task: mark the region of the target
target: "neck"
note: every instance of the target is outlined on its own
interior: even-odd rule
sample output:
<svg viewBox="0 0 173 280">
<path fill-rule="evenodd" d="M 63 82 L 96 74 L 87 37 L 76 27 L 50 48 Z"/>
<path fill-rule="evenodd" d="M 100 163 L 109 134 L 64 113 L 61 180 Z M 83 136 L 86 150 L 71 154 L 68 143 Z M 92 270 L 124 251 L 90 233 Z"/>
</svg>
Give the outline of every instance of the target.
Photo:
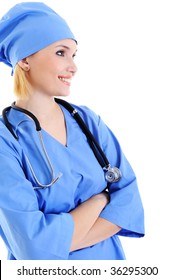
<svg viewBox="0 0 173 280">
<path fill-rule="evenodd" d="M 54 97 L 42 96 L 41 95 L 38 99 L 38 95 L 36 95 L 36 97 L 31 96 L 30 98 L 26 100 L 22 100 L 18 99 L 16 102 L 16 105 L 31 112 L 38 120 L 42 129 L 43 129 L 54 138 L 65 146 L 67 142 L 66 127 L 66 126 L 63 112 L 58 104 L 55 102 Z"/>
<path fill-rule="evenodd" d="M 40 96 L 40 99 L 39 97 L 36 93 L 35 95 L 33 95 L 27 99 L 23 100 L 24 99 L 19 99 L 16 101 L 16 105 L 20 107 L 29 111 L 35 115 L 38 119 L 42 120 L 50 118 L 52 116 L 59 106 L 58 105 L 54 100 L 54 97 L 46 96 Z"/>
</svg>

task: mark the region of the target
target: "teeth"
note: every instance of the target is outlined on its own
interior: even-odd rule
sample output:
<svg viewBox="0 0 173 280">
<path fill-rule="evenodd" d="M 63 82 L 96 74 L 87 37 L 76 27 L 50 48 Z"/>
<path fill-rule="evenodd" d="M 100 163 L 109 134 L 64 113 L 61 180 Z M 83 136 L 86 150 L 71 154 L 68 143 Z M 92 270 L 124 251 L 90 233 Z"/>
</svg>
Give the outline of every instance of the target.
<svg viewBox="0 0 173 280">
<path fill-rule="evenodd" d="M 59 79 L 65 82 L 70 82 L 70 79 L 65 78 L 61 77 L 59 77 Z"/>
</svg>

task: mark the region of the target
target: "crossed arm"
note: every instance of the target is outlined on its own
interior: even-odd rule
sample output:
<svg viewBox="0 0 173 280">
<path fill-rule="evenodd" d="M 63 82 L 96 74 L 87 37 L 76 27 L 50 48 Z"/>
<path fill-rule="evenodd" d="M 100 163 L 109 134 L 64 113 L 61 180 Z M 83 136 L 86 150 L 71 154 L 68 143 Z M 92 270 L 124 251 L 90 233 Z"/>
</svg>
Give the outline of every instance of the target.
<svg viewBox="0 0 173 280">
<path fill-rule="evenodd" d="M 72 251 L 90 246 L 102 241 L 117 233 L 122 229 L 118 226 L 100 217 L 99 216 L 101 212 L 109 202 L 109 198 L 107 192 L 103 192 L 92 197 L 86 201 L 70 212 L 73 218 L 74 222 L 74 232 L 71 245 L 70 251 Z"/>
</svg>

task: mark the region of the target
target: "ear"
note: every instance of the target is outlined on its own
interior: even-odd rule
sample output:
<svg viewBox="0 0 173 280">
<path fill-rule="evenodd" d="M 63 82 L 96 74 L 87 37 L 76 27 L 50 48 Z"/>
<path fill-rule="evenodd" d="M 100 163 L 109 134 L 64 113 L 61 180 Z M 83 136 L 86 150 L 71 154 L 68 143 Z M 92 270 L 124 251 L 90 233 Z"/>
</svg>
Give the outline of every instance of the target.
<svg viewBox="0 0 173 280">
<path fill-rule="evenodd" d="M 25 72 L 26 70 L 26 72 L 30 70 L 30 66 L 27 60 L 27 58 L 25 58 L 21 60 L 18 62 L 18 64 Z"/>
</svg>

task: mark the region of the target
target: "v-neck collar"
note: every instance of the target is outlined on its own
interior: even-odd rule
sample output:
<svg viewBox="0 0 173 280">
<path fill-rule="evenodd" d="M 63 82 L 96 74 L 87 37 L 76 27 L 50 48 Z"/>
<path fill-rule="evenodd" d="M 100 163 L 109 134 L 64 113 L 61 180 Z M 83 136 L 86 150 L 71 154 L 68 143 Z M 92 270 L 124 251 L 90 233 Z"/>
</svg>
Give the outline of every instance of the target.
<svg viewBox="0 0 173 280">
<path fill-rule="evenodd" d="M 72 131 L 74 127 L 72 126 L 75 124 L 78 126 L 77 122 L 75 120 L 71 115 L 70 113 L 63 105 L 59 104 L 60 107 L 64 116 L 64 120 L 66 128 L 66 145 L 64 145 L 52 136 L 45 130 L 42 128 L 41 127 L 42 131 L 43 134 L 48 136 L 55 141 L 65 148 L 68 148 L 70 144 L 71 140 L 74 141 L 74 139 L 70 139 L 73 134 Z M 29 125 L 33 126 L 33 129 L 36 129 L 34 121 L 25 114 L 12 108 L 11 109 L 7 114 L 7 117 L 9 121 L 12 126 L 14 132 L 16 135 L 18 128 L 19 130 L 20 125 L 24 123 L 24 122 L 28 122 L 28 126 Z M 75 140 L 76 142 L 76 139 Z"/>
</svg>

